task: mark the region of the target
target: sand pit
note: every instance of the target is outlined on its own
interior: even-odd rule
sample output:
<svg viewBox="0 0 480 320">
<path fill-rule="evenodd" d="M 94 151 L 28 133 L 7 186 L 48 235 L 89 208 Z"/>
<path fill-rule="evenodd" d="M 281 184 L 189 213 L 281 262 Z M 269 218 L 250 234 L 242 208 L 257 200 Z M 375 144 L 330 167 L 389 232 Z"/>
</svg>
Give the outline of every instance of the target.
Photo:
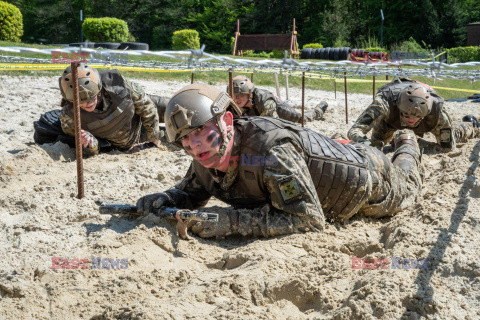
<svg viewBox="0 0 480 320">
<path fill-rule="evenodd" d="M 134 204 L 140 196 L 165 190 L 182 178 L 191 160 L 182 150 L 165 146 L 132 154 L 115 151 L 84 160 L 85 199 L 77 200 L 75 151 L 60 142 L 40 146 L 33 143 L 33 122 L 43 113 L 57 107 L 60 101 L 57 77 L 18 77 L 0 76 L 0 254 L 0 319 L 377 319 L 478 319 L 480 315 L 480 248 L 480 175 L 478 165 L 480 141 L 470 141 L 453 152 L 441 153 L 427 145 L 422 160 L 425 166 L 425 183 L 418 205 L 391 218 L 378 220 L 356 217 L 344 225 L 328 223 L 324 234 L 300 234 L 271 239 L 249 239 L 235 238 L 206 240 L 195 237 L 188 241 L 180 240 L 175 233 L 175 225 L 150 216 L 138 219 L 116 216 L 99 216 L 95 199 L 118 199 Z M 343 93 L 335 101 L 333 93 L 307 90 L 306 95 L 309 107 L 324 99 L 330 104 L 325 121 L 309 122 L 308 127 L 327 135 L 347 132 Z M 187 83 L 139 80 L 149 94 L 170 95 Z M 473 103 L 448 102 L 445 106 L 456 121 L 469 112 L 480 116 L 479 106 Z M 371 100 L 371 96 L 351 94 L 349 98 L 350 125 Z M 227 205 L 212 199 L 207 207 L 214 212 L 222 212 Z M 300 99 L 300 90 L 291 88 L 290 96 Z M 364 265 L 355 258 L 366 258 L 377 263 Z"/>
</svg>

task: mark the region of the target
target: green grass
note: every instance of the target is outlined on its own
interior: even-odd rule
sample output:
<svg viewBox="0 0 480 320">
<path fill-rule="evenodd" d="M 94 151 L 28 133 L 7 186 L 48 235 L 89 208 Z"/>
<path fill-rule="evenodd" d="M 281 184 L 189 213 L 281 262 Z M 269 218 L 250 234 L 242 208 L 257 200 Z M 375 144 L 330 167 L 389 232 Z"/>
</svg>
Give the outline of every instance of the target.
<svg viewBox="0 0 480 320">
<path fill-rule="evenodd" d="M 128 78 L 133 78 L 149 80 L 159 80 L 190 81 L 191 72 L 143 72 L 121 71 Z M 471 82 L 467 80 L 446 79 L 442 80 L 437 79 L 434 84 L 434 79 L 423 77 L 412 77 L 412 79 L 426 83 L 432 86 L 472 90 L 480 91 L 480 85 L 476 82 Z M 205 72 L 197 71 L 195 74 L 195 81 L 211 84 L 228 83 L 228 71 L 211 71 Z M 309 89 L 333 91 L 335 87 L 333 79 L 323 79 L 311 78 L 307 76 L 305 80 L 305 87 Z M 15 76 L 19 75 L 36 76 L 55 76 L 59 75 L 60 71 L 38 70 L 33 71 L 0 71 L 0 75 L 11 75 Z M 372 94 L 373 88 L 373 82 L 363 83 L 348 81 L 347 88 L 349 93 L 357 93 Z M 179 62 L 176 59 L 153 56 L 133 56 L 129 55 L 127 60 L 131 63 L 138 63 L 141 61 L 166 63 Z M 266 86 L 275 86 L 274 74 L 254 72 L 254 84 L 259 87 Z M 472 93 L 450 90 L 436 89 L 440 95 L 446 99 L 455 98 L 462 98 L 472 95 Z M 58 46 L 38 45 L 0 41 L 0 46 L 17 46 L 37 48 L 58 48 Z M 5 52 L 0 52 L 3 55 L 11 55 L 34 58 L 50 58 L 50 56 L 31 53 L 13 54 Z M 300 88 L 302 85 L 302 80 L 300 76 L 289 75 L 289 86 Z M 377 81 L 381 80 L 385 80 L 385 76 L 377 76 L 376 79 L 375 91 L 386 83 Z M 338 78 L 342 81 L 336 84 L 336 90 L 340 93 L 344 92 L 343 78 Z M 285 79 L 284 75 L 279 75 L 279 84 L 283 89 L 285 86 Z M 236 71 L 233 76 L 243 74 L 250 76 L 251 73 Z M 466 67 L 462 69 L 474 70 L 478 73 L 479 67 Z M 260 60 L 264 58 L 247 57 L 251 60 Z M 364 80 L 372 80 L 372 77 L 365 77 Z M 416 68 L 411 65 L 404 68 Z M 310 60 L 318 62 L 320 60 Z"/>
</svg>

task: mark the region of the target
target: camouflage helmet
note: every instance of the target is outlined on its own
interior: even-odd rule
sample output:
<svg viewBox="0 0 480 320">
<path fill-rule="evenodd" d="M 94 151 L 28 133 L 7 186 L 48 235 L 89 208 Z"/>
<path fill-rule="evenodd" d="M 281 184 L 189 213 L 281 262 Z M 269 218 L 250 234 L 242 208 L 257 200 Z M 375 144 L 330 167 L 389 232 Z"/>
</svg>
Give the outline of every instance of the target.
<svg viewBox="0 0 480 320">
<path fill-rule="evenodd" d="M 100 91 L 102 87 L 102 83 L 98 71 L 92 68 L 84 63 L 79 63 L 77 70 L 78 78 L 79 93 L 80 103 L 84 103 L 89 101 L 95 97 Z M 59 82 L 60 90 L 64 99 L 73 102 L 73 82 L 72 77 L 71 66 L 68 66 L 63 72 L 62 76 L 59 78 Z"/>
<path fill-rule="evenodd" d="M 234 117 L 241 117 L 241 111 L 232 99 L 225 93 L 221 92 L 214 87 L 204 84 L 191 84 L 176 92 L 169 102 L 166 109 L 165 116 L 166 135 L 169 142 L 179 142 L 180 138 L 185 136 L 197 128 L 205 124 L 213 119 L 217 119 L 222 136 L 224 135 L 220 122 L 220 116 L 228 110 L 233 112 Z"/>
<path fill-rule="evenodd" d="M 400 94 L 398 106 L 400 110 L 400 112 L 406 115 L 418 117 L 423 118 L 429 114 L 431 110 L 433 104 L 431 95 L 425 86 L 418 83 L 409 84 Z"/>
<path fill-rule="evenodd" d="M 252 81 L 247 77 L 243 75 L 240 75 L 233 78 L 233 88 L 234 94 L 248 94 L 252 93 L 255 87 Z M 228 92 L 228 88 L 227 86 L 227 90 Z"/>
</svg>

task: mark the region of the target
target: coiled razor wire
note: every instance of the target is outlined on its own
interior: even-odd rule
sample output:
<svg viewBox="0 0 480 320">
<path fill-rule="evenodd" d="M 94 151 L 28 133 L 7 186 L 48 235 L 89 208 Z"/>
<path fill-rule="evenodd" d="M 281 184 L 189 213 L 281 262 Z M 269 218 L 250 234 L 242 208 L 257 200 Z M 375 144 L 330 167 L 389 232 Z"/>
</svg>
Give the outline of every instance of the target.
<svg viewBox="0 0 480 320">
<path fill-rule="evenodd" d="M 419 76 L 436 79 L 448 78 L 453 79 L 466 79 L 473 82 L 480 78 L 480 70 L 475 68 L 480 66 L 480 62 L 455 63 L 451 64 L 433 61 L 415 61 L 409 60 L 372 62 L 372 61 L 357 62 L 347 61 L 299 61 L 290 58 L 276 59 L 252 60 L 211 54 L 204 51 L 204 45 L 202 48 L 178 51 L 116 50 L 102 50 L 79 47 L 71 47 L 52 49 L 42 49 L 22 47 L 0 47 L 0 51 L 10 54 L 20 53 L 41 54 L 47 55 L 81 53 L 90 54 L 90 63 L 97 63 L 112 66 L 138 67 L 148 69 L 218 71 L 225 71 L 230 70 L 250 72 L 273 73 L 278 72 L 297 76 L 303 72 L 308 72 L 307 77 L 323 78 L 321 77 L 338 78 L 350 77 L 361 78 L 375 76 L 383 76 L 400 77 Z M 36 64 L 52 64 L 52 59 L 32 58 L 7 55 L 1 54 L 0 63 L 17 64 L 21 63 Z M 149 60 L 128 61 L 128 56 L 151 56 L 169 58 L 179 62 L 148 61 Z M 412 66 L 418 68 L 401 68 L 404 66 Z M 470 69 L 461 69 L 469 66 Z"/>
</svg>

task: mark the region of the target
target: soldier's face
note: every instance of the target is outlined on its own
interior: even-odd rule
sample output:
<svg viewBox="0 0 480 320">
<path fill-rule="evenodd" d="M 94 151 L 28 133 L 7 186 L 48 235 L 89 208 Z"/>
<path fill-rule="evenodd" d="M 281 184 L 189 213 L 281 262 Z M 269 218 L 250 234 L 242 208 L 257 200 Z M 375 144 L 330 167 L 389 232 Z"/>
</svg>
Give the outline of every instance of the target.
<svg viewBox="0 0 480 320">
<path fill-rule="evenodd" d="M 96 107 L 98 103 L 98 96 L 97 94 L 94 98 L 86 102 L 80 104 L 79 107 L 88 112 L 92 112 Z"/>
<path fill-rule="evenodd" d="M 401 115 L 408 126 L 414 126 L 423 118 L 419 117 L 417 117 L 410 115 L 406 115 L 408 114 L 401 113 Z"/>
<path fill-rule="evenodd" d="M 233 143 L 233 137 L 229 142 L 225 154 L 220 155 L 219 151 L 223 141 L 219 128 L 218 128 L 216 120 L 213 120 L 191 132 L 187 135 L 181 138 L 182 145 L 186 152 L 191 155 L 194 159 L 198 161 L 205 167 L 210 168 L 214 168 L 221 171 L 225 171 L 228 167 L 228 161 Z M 229 131 L 233 130 L 233 115 L 228 111 L 222 118 L 221 122 L 224 132 L 228 133 Z"/>
<path fill-rule="evenodd" d="M 237 105 L 242 108 L 243 108 L 244 106 L 245 108 L 250 96 L 249 94 L 235 94 L 235 96 L 234 100 Z"/>
</svg>

